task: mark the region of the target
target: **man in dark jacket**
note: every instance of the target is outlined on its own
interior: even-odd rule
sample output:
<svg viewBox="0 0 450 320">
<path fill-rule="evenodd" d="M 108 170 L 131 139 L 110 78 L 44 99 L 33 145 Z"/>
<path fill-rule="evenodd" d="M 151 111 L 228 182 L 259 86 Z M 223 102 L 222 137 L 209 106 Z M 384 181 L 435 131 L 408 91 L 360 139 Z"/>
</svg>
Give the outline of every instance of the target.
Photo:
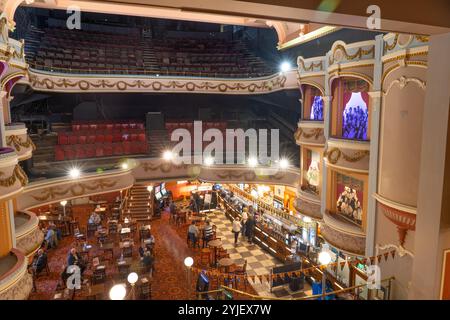
<svg viewBox="0 0 450 320">
<path fill-rule="evenodd" d="M 249 214 L 246 224 L 246 235 L 248 239 L 248 241 L 251 245 L 253 243 L 253 239 L 255 223 L 254 216 L 250 215 Z"/>
<path fill-rule="evenodd" d="M 44 270 L 47 265 L 47 255 L 44 251 L 43 249 L 39 249 L 37 253 L 37 254 L 33 260 L 32 266 L 32 270 L 34 274 L 38 274 L 42 271 Z"/>
</svg>

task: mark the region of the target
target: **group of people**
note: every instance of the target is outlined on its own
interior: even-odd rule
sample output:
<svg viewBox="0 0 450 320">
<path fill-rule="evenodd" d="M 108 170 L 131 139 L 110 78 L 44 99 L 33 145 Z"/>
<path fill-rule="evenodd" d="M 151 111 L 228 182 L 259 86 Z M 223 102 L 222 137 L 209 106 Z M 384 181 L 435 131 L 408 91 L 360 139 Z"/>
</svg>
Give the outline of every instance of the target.
<svg viewBox="0 0 450 320">
<path fill-rule="evenodd" d="M 200 236 L 202 237 L 203 243 L 203 247 L 205 247 L 209 241 L 213 239 L 214 235 L 214 231 L 210 221 L 206 220 L 203 230 L 202 235 L 200 230 L 197 226 L 195 221 L 192 221 L 188 228 L 188 239 L 193 245 L 193 247 L 200 247 Z"/>
<path fill-rule="evenodd" d="M 343 137 L 350 139 L 367 140 L 368 113 L 368 109 L 360 106 L 345 108 L 343 115 Z"/>
<path fill-rule="evenodd" d="M 232 224 L 232 231 L 234 234 L 234 241 L 235 245 L 237 245 L 239 234 L 242 234 L 242 237 L 247 237 L 248 243 L 253 244 L 254 228 L 255 228 L 257 219 L 259 219 L 259 215 L 260 213 L 256 210 L 252 206 L 242 208 L 242 221 L 237 215 Z"/>
</svg>

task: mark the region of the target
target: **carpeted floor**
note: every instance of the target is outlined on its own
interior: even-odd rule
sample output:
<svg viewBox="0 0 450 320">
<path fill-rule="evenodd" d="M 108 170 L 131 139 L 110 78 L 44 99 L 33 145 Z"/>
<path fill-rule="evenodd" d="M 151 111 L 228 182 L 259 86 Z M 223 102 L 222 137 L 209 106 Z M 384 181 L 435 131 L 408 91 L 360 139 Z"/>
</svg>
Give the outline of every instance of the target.
<svg viewBox="0 0 450 320">
<path fill-rule="evenodd" d="M 193 256 L 195 261 L 199 251 L 187 247 L 186 238 L 188 225 L 176 226 L 169 223 L 169 217 L 168 213 L 162 213 L 162 219 L 151 221 L 152 232 L 156 240 L 155 253 L 156 257 L 155 264 L 155 272 L 150 280 L 153 300 L 181 300 L 188 299 L 187 273 L 183 263 L 186 256 Z M 39 276 L 36 280 L 36 291 L 31 294 L 29 299 L 36 300 L 47 300 L 52 299 L 57 291 L 58 284 L 63 266 L 66 262 L 67 254 L 71 247 L 74 240 L 72 236 L 63 238 L 56 249 L 50 249 L 48 253 L 50 274 Z M 106 262 L 107 283 L 109 287 L 116 282 L 117 270 L 115 264 Z M 114 252 L 116 260 L 120 255 L 120 251 L 117 247 Z M 257 293 L 248 285 L 246 291 L 253 294 Z M 93 271 L 86 271 L 85 275 L 87 279 Z M 76 294 L 74 299 L 83 299 L 82 295 Z M 195 283 L 196 279 L 192 279 L 192 289 L 195 288 Z M 245 296 L 234 295 L 236 299 L 245 298 Z M 107 299 L 107 291 L 100 298 Z M 196 299 L 195 294 L 192 293 L 191 299 Z M 94 242 L 94 239 L 89 239 L 90 244 Z M 137 250 L 134 253 L 137 260 Z M 95 251 L 92 256 L 96 256 Z"/>
</svg>

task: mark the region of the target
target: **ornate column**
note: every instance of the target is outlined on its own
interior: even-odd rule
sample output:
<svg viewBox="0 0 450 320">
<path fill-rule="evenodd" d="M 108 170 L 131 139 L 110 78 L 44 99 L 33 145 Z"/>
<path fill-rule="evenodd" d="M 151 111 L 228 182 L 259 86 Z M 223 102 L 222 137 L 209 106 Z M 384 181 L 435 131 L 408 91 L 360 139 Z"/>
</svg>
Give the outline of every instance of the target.
<svg viewBox="0 0 450 320">
<path fill-rule="evenodd" d="M 6 256 L 10 252 L 13 247 L 13 230 L 11 227 L 11 214 L 10 216 L 8 201 L 0 201 L 0 257 Z"/>
<path fill-rule="evenodd" d="M 0 147 L 6 147 L 6 137 L 5 118 L 5 110 L 6 108 L 4 103 L 3 103 L 6 92 L 4 91 L 0 91 Z"/>
<path fill-rule="evenodd" d="M 368 197 L 368 206 L 366 220 L 366 256 L 373 256 L 375 252 L 375 239 L 376 217 L 376 200 L 372 195 L 377 192 L 378 172 L 379 135 L 380 133 L 381 109 L 381 82 L 383 69 L 383 65 L 381 60 L 383 53 L 384 46 L 383 35 L 376 36 L 375 45 L 373 80 L 373 88 L 371 92 L 369 92 L 371 109 L 370 138 L 369 178 Z"/>
</svg>

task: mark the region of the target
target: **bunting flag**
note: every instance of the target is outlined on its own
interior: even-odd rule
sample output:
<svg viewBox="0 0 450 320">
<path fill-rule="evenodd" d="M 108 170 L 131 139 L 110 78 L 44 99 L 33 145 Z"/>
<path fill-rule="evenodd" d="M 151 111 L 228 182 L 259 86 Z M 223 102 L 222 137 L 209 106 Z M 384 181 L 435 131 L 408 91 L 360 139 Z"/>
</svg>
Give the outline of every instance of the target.
<svg viewBox="0 0 450 320">
<path fill-rule="evenodd" d="M 370 261 L 369 259 L 371 265 L 373 265 L 375 261 L 375 257 L 370 257 Z"/>
<path fill-rule="evenodd" d="M 250 278 L 251 279 L 254 284 L 255 282 L 255 276 L 253 275 L 251 275 Z"/>
<path fill-rule="evenodd" d="M 389 256 L 389 252 L 388 252 L 384 253 L 384 255 L 385 260 L 386 262 Z"/>
<path fill-rule="evenodd" d="M 382 258 L 382 255 L 378 255 L 377 257 L 378 261 L 378 263 L 380 263 Z"/>
<path fill-rule="evenodd" d="M 344 269 L 346 262 L 342 262 L 341 261 L 340 266 L 341 271 Z"/>
<path fill-rule="evenodd" d="M 263 282 L 263 277 L 264 276 L 260 275 L 259 278 L 261 285 Z"/>
<path fill-rule="evenodd" d="M 395 256 L 396 251 L 394 250 L 392 251 L 391 252 L 392 257 L 394 260 Z"/>
</svg>

